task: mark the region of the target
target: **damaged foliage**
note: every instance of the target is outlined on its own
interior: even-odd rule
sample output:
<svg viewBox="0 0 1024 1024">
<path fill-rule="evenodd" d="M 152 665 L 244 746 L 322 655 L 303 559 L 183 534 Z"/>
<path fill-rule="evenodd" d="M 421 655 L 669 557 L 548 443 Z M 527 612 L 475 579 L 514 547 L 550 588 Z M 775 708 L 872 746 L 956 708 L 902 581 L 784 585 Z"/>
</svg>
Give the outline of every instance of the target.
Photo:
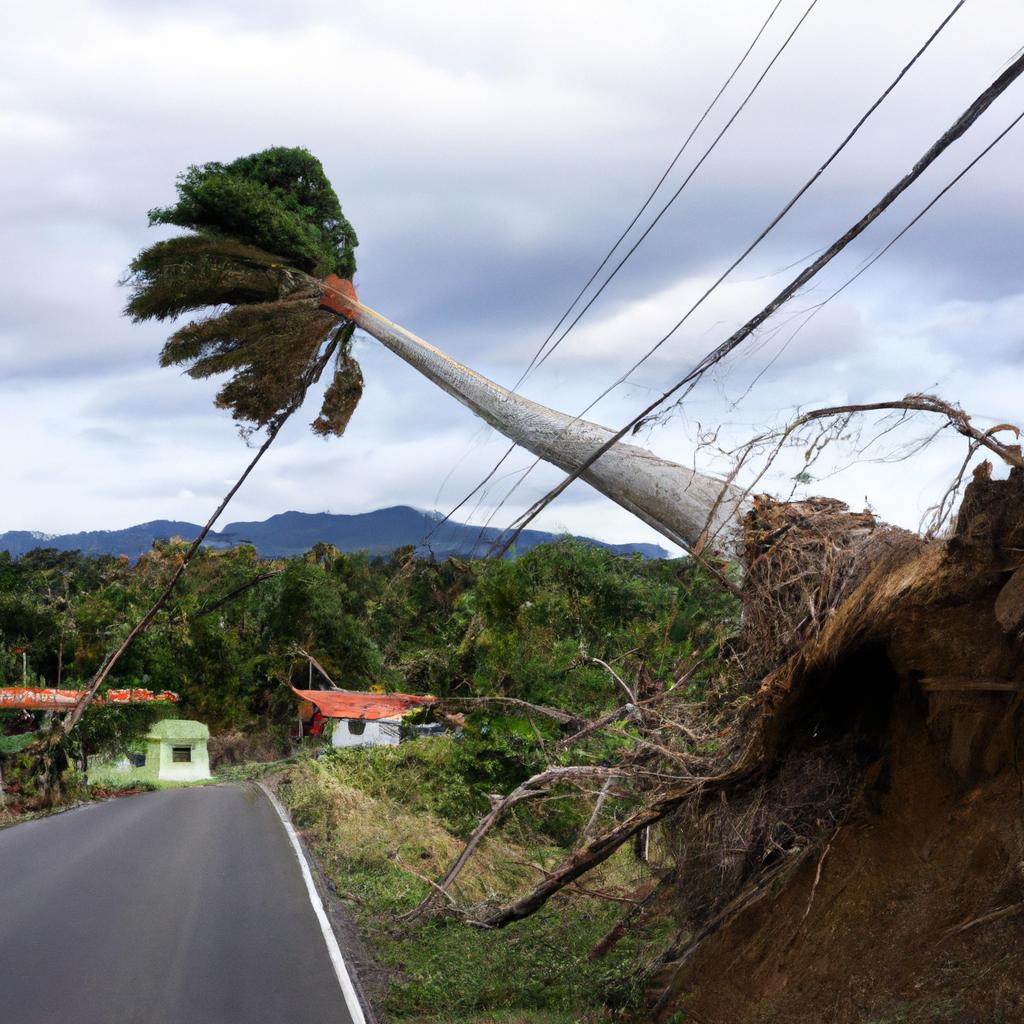
<svg viewBox="0 0 1024 1024">
<path fill-rule="evenodd" d="M 1021 697 L 1021 542 L 1024 475 L 1014 466 L 1007 481 L 993 480 L 987 464 L 974 474 L 951 537 L 929 542 L 825 498 L 785 504 L 760 498 L 744 523 L 748 578 L 744 590 L 746 656 L 734 660 L 748 683 L 762 679 L 756 691 L 732 684 L 732 704 L 716 716 L 707 697 L 696 705 L 687 699 L 685 672 L 674 687 L 640 698 L 628 676 L 615 675 L 630 699 L 615 711 L 583 725 L 566 709 L 532 709 L 572 733 L 549 751 L 548 766 L 505 796 L 497 796 L 463 849 L 419 909 L 460 916 L 477 927 L 499 928 L 531 916 L 562 891 L 579 887 L 632 838 L 646 851 L 648 830 L 657 825 L 651 892 L 671 893 L 670 905 L 638 890 L 616 926 L 593 951 L 597 958 L 627 930 L 659 913 L 672 918 L 673 934 L 651 979 L 652 1012 L 662 1021 L 700 970 L 691 966 L 712 940 L 744 917 L 772 936 L 770 909 L 780 899 L 794 904 L 791 940 L 806 927 L 832 928 L 831 920 L 811 917 L 826 857 L 847 856 L 864 820 L 897 813 L 908 800 L 885 795 L 898 770 L 932 798 L 953 772 L 968 787 L 980 778 L 995 778 L 1006 791 L 1018 792 Z M 439 903 L 482 839 L 516 804 L 582 798 L 594 810 L 576 845 L 529 890 L 503 905 L 444 906 Z M 993 815 L 1002 830 L 985 851 L 1007 882 L 994 889 L 984 872 L 973 886 L 969 914 L 958 907 L 954 922 L 1001 921 L 1015 914 L 1021 843 L 1005 802 Z M 971 873 L 975 856 L 966 845 L 950 853 L 951 871 Z M 949 917 L 948 896 L 917 908 L 930 919 Z M 907 840 L 929 848 L 917 825 Z M 609 766 L 607 740 L 622 743 Z M 947 820 L 941 815 L 925 821 L 929 831 Z M 842 904 L 841 913 L 858 914 L 856 902 Z M 729 941 L 745 949 L 742 928 Z"/>
<path fill-rule="evenodd" d="M 131 263 L 125 282 L 132 289 L 126 311 L 135 321 L 172 319 L 189 312 L 200 314 L 170 335 L 159 358 L 163 366 L 180 365 L 195 379 L 230 374 L 215 401 L 229 410 L 245 431 L 264 428 L 276 431 L 287 416 L 301 405 L 309 388 L 318 381 L 333 358 L 336 369 L 313 427 L 316 434 L 342 434 L 362 394 L 362 375 L 350 352 L 353 327 L 318 307 L 322 288 L 314 276 L 333 272 L 350 276 L 355 271 L 354 248 L 358 242 L 318 161 L 305 150 L 276 147 L 226 164 L 213 163 L 191 168 L 177 180 L 179 199 L 174 206 L 150 211 L 150 224 L 176 224 L 194 233 L 158 242 L 142 251 Z"/>
</svg>

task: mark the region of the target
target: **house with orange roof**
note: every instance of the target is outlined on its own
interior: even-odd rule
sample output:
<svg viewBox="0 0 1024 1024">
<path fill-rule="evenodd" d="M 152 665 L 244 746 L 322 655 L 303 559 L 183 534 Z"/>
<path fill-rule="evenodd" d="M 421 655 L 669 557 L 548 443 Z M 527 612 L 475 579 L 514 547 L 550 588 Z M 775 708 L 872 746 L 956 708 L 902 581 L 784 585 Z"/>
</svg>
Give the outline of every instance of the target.
<svg viewBox="0 0 1024 1024">
<path fill-rule="evenodd" d="M 293 691 L 299 699 L 299 718 L 303 735 L 329 735 L 333 746 L 339 748 L 362 746 L 397 745 L 401 739 L 403 718 L 420 709 L 437 703 L 435 696 L 394 693 L 382 694 L 334 689 L 328 690 L 300 690 L 293 687 Z"/>
</svg>

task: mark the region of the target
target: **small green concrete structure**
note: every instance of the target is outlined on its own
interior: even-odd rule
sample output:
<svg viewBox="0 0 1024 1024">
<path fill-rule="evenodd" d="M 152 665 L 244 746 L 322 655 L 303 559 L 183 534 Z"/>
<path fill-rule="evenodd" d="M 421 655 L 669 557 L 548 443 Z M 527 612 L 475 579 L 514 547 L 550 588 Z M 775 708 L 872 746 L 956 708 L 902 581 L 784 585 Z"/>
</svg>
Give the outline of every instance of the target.
<svg viewBox="0 0 1024 1024">
<path fill-rule="evenodd" d="M 153 726 L 146 737 L 146 764 L 140 773 L 155 781 L 197 781 L 211 778 L 207 745 L 210 730 L 204 723 L 190 720 L 164 719 Z"/>
</svg>

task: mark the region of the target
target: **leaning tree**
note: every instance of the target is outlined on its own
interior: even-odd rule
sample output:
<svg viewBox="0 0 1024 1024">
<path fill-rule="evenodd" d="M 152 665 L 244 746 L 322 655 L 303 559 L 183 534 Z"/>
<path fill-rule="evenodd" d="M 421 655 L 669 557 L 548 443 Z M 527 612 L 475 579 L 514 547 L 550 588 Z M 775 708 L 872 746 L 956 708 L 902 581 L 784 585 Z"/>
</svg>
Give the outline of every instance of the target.
<svg viewBox="0 0 1024 1024">
<path fill-rule="evenodd" d="M 541 457 L 572 473 L 613 436 L 610 429 L 537 405 L 483 377 L 359 303 L 354 290 L 356 236 L 319 161 L 303 148 L 274 147 L 227 163 L 212 162 L 188 168 L 177 180 L 177 203 L 149 211 L 150 225 L 183 227 L 187 232 L 149 245 L 132 261 L 123 282 L 131 291 L 125 312 L 135 321 L 175 321 L 177 325 L 160 352 L 161 366 L 181 366 L 192 378 L 226 377 L 214 401 L 233 415 L 244 436 L 266 435 L 252 460 L 186 552 L 158 599 L 98 668 L 75 711 L 66 717 L 58 736 L 70 733 L 125 651 L 164 606 L 202 541 L 291 415 L 301 407 L 310 388 L 330 369 L 331 375 L 311 429 L 319 435 L 342 435 L 363 392 L 363 376 L 350 350 L 357 323 L 488 422 Z M 692 547 L 711 524 L 716 535 L 732 536 L 735 516 L 720 481 L 661 458 L 641 447 L 612 444 L 599 464 L 582 471 L 588 482 L 683 546 Z"/>
<path fill-rule="evenodd" d="M 202 540 L 287 420 L 333 362 L 333 374 L 312 429 L 321 434 L 342 434 L 363 391 L 362 375 L 351 353 L 352 333 L 357 325 L 513 441 L 569 473 L 554 495 L 578 476 L 690 552 L 717 554 L 742 563 L 747 555 L 741 522 L 751 506 L 748 494 L 731 484 L 623 442 L 627 433 L 745 341 L 853 241 L 970 128 L 1024 70 L 1020 56 L 979 95 L 900 180 L 854 224 L 806 266 L 763 308 L 653 403 L 618 431 L 541 406 L 483 377 L 360 302 L 353 285 L 357 237 L 318 161 L 307 150 L 276 147 L 225 164 L 214 162 L 188 168 L 177 180 L 177 203 L 150 211 L 150 224 L 185 228 L 187 233 L 150 245 L 133 260 L 124 282 L 132 289 L 126 312 L 136 321 L 194 316 L 170 335 L 160 355 L 162 366 L 181 365 L 192 378 L 226 375 L 215 402 L 230 411 L 246 434 L 265 429 L 267 439 L 190 548 L 160 598 L 98 670 L 77 710 L 64 722 L 64 732 L 71 730 L 124 651 L 164 604 Z"/>
<path fill-rule="evenodd" d="M 130 265 L 128 313 L 137 320 L 195 315 L 168 338 L 160 360 L 199 378 L 226 374 L 216 402 L 230 410 L 245 432 L 266 430 L 263 447 L 207 525 L 207 530 L 312 385 L 334 364 L 314 431 L 341 434 L 362 392 L 362 378 L 350 351 L 353 329 L 363 329 L 510 439 L 568 472 L 564 485 L 578 476 L 688 550 L 728 558 L 742 569 L 746 639 L 763 679 L 741 728 L 711 761 L 668 747 L 662 728 L 637 707 L 628 712 L 646 750 L 670 757 L 675 773 L 652 768 L 649 757 L 633 766 L 632 812 L 611 821 L 592 820 L 585 839 L 530 892 L 477 918 L 491 928 L 522 918 L 614 853 L 628 838 L 656 823 L 705 812 L 721 835 L 737 832 L 729 807 L 764 807 L 777 797 L 786 779 L 825 759 L 836 783 L 831 792 L 853 802 L 858 781 L 883 775 L 891 719 L 902 708 L 907 747 L 941 723 L 964 779 L 1000 771 L 1016 757 L 1022 678 L 1024 472 L 1019 449 L 977 429 L 959 410 L 924 396 L 902 400 L 943 416 L 976 446 L 984 444 L 1012 467 L 1009 480 L 996 482 L 982 471 L 968 489 L 955 531 L 940 542 L 897 531 L 828 499 L 778 503 L 623 442 L 628 432 L 749 338 L 891 205 L 1024 71 L 1024 57 L 1017 57 L 879 201 L 799 272 L 775 298 L 626 426 L 616 431 L 539 405 L 489 380 L 362 304 L 353 287 L 355 236 L 318 162 L 304 150 L 271 149 L 230 163 L 193 166 L 178 179 L 178 203 L 150 212 L 151 223 L 186 228 L 187 234 L 155 243 Z M 783 847 L 769 828 L 739 859 L 740 867 L 694 913 L 686 939 L 675 952 L 673 988 L 698 947 L 802 869 L 815 841 Z M 557 767 L 497 801 L 463 854 L 431 892 L 446 891 L 477 843 L 512 804 L 540 797 L 562 782 L 598 777 L 592 767 Z M 95 676 L 88 693 L 94 694 L 129 643 L 150 622 L 204 536 L 203 532 L 185 557 L 161 598 Z M 589 734 L 609 724 L 595 721 L 578 729 Z M 71 729 L 87 700 L 64 725 Z"/>
</svg>

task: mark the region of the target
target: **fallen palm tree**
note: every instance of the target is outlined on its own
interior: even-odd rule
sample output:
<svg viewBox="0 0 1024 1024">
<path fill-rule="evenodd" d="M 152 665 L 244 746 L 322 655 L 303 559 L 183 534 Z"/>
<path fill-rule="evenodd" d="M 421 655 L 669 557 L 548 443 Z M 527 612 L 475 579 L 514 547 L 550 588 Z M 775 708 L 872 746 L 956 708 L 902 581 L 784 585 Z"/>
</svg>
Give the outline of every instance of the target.
<svg viewBox="0 0 1024 1024">
<path fill-rule="evenodd" d="M 743 491 L 695 476 L 685 486 L 686 500 L 661 513 L 656 485 L 641 499 L 628 489 L 622 467 L 643 467 L 643 457 L 621 444 L 625 434 L 654 410 L 656 402 L 618 433 L 541 409 L 497 387 L 359 303 L 348 281 L 326 280 L 324 304 L 358 324 L 515 441 L 545 458 L 592 482 L 603 463 L 616 468 L 594 485 L 690 549 L 736 553 L 743 566 L 747 650 L 768 674 L 742 725 L 734 727 L 724 755 L 701 764 L 646 723 L 633 730 L 644 757 L 657 754 L 690 770 L 673 775 L 667 764 L 656 782 L 640 755 L 616 774 L 636 806 L 630 814 L 587 839 L 531 891 L 505 907 L 471 909 L 470 920 L 496 928 L 529 915 L 654 823 L 695 815 L 708 822 L 701 809 L 722 802 L 742 805 L 750 822 L 760 821 L 730 880 L 723 875 L 713 896 L 706 889 L 679 963 L 683 963 L 702 942 L 791 877 L 823 840 L 820 821 L 800 828 L 786 808 L 810 805 L 833 830 L 852 806 L 858 787 L 880 757 L 895 693 L 921 684 L 914 666 L 893 667 L 884 651 L 902 601 L 922 610 L 958 600 L 957 573 L 938 569 L 956 563 L 960 532 L 971 530 L 973 490 L 968 492 L 957 535 L 945 545 L 878 524 L 869 513 L 853 513 L 829 498 L 786 504 L 758 497 L 751 508 Z M 763 309 L 661 399 L 669 398 L 743 341 L 875 218 L 975 120 L 1024 67 L 1020 57 L 887 195 Z M 582 765 L 542 773 L 497 802 L 469 841 L 469 854 L 512 805 L 548 796 L 555 782 L 576 782 L 594 773 Z M 959 410 L 926 396 L 910 396 L 902 405 L 944 415 L 964 434 L 990 448 L 1014 469 L 1007 489 L 1020 488 L 1020 451 L 973 428 Z M 852 699 L 834 699 L 829 677 L 859 670 L 875 678 Z M 1017 680 L 1005 677 L 960 687 L 963 692 L 1016 693 Z M 813 768 L 824 784 L 796 803 L 791 793 Z M 467 857 L 463 853 L 428 898 L 428 904 L 451 886 Z M 947 662 L 942 645 L 957 642 L 951 633 L 929 637 L 937 660 Z M 779 824 L 796 838 L 788 860 L 775 832 Z M 955 683 L 924 675 L 931 690 L 956 689 Z M 655 469 L 655 479 L 679 478 L 677 470 L 663 464 Z M 693 843 L 706 860 L 709 843 Z M 735 832 L 730 813 L 720 815 Z"/>
<path fill-rule="evenodd" d="M 655 403 L 618 432 L 539 406 L 479 375 L 362 304 L 351 283 L 355 238 L 336 205 L 298 194 L 295 177 L 275 177 L 288 151 L 268 151 L 233 163 L 192 168 L 179 182 L 179 205 L 153 214 L 153 222 L 179 224 L 194 233 L 149 248 L 132 264 L 130 313 L 139 319 L 201 313 L 169 338 L 161 361 L 186 367 L 191 376 L 230 375 L 218 398 L 248 430 L 266 428 L 269 442 L 334 359 L 335 374 L 313 428 L 321 433 L 341 433 L 361 392 L 361 377 L 348 349 L 356 324 L 510 438 L 568 472 L 566 483 L 579 476 L 686 549 L 734 559 L 743 567 L 747 651 L 767 673 L 749 707 L 712 756 L 693 743 L 701 724 L 686 722 L 683 710 L 630 701 L 617 718 L 581 725 L 576 734 L 619 729 L 634 745 L 627 759 L 613 769 L 553 767 L 497 801 L 461 856 L 431 892 L 445 895 L 466 859 L 512 805 L 546 796 L 554 787 L 596 780 L 629 812 L 602 822 L 597 807 L 579 847 L 529 892 L 506 906 L 472 908 L 471 920 L 495 928 L 523 918 L 612 855 L 630 838 L 659 823 L 678 832 L 679 940 L 668 961 L 662 1008 L 670 1005 L 696 956 L 772 895 L 791 885 L 815 852 L 835 849 L 850 814 L 876 791 L 892 757 L 895 724 L 925 745 L 936 722 L 946 723 L 954 769 L 970 781 L 981 763 L 999 773 L 1018 734 L 1020 675 L 1022 470 L 1013 446 L 986 444 L 1014 468 L 1007 482 L 977 478 L 968 489 L 953 536 L 932 542 L 885 526 L 827 499 L 781 504 L 623 443 L 625 435 L 653 411 Z M 661 397 L 670 399 L 742 343 L 896 200 L 1024 70 L 1024 58 L 1017 58 L 891 190 L 762 310 Z M 68 729 L 131 641 L 160 608 L 159 601 L 92 681 Z M 725 857 L 725 834 L 743 837 Z M 976 729 L 992 733 L 980 755 Z M 198 540 L 160 599 L 168 597 Z M 811 897 L 820 885 L 823 860 L 819 859 Z"/>
<path fill-rule="evenodd" d="M 899 181 L 853 225 L 805 267 L 773 300 L 664 394 L 618 432 L 538 405 L 488 380 L 359 302 L 352 284 L 357 238 L 318 162 L 305 150 L 278 147 L 232 161 L 191 167 L 177 180 L 178 203 L 150 211 L 150 223 L 184 227 L 191 233 L 150 245 L 132 262 L 126 282 L 133 291 L 126 310 L 135 320 L 170 320 L 190 311 L 201 314 L 172 333 L 161 353 L 162 365 L 182 365 L 193 378 L 228 375 L 215 402 L 230 410 L 246 434 L 263 428 L 267 439 L 192 544 L 156 602 L 94 674 L 77 709 L 66 718 L 62 732 L 69 732 L 126 650 L 169 599 L 182 573 L 230 500 L 333 360 L 335 370 L 312 428 L 320 434 L 343 434 L 362 393 L 362 375 L 350 352 L 353 330 L 357 324 L 512 440 L 568 472 L 567 478 L 524 517 L 519 530 L 573 480 L 580 477 L 694 555 L 742 556 L 739 520 L 745 510 L 745 494 L 733 485 L 622 442 L 625 435 L 746 340 L 854 240 L 971 127 L 1024 71 L 1024 57 L 1018 57 L 981 93 Z M 732 586 L 718 566 L 710 565 L 725 586 Z"/>
</svg>

